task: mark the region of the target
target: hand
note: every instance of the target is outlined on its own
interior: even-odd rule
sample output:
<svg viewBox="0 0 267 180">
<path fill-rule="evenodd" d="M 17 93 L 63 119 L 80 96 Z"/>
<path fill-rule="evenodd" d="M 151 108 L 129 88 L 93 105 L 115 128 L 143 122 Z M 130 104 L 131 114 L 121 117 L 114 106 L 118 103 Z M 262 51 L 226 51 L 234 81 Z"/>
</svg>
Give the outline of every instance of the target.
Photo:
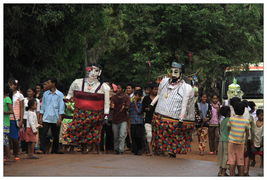
<svg viewBox="0 0 267 180">
<path fill-rule="evenodd" d="M 123 104 L 119 112 L 122 112 L 123 111 L 125 106 Z"/>
<path fill-rule="evenodd" d="M 34 132 L 32 133 L 36 135 L 38 133 L 39 132 Z"/>
<path fill-rule="evenodd" d="M 59 119 L 56 124 L 58 125 L 56 126 L 60 126 L 61 124 L 61 119 Z"/>
<path fill-rule="evenodd" d="M 23 126 L 23 122 L 20 118 L 18 121 L 19 121 L 19 128 L 22 128 Z"/>
</svg>

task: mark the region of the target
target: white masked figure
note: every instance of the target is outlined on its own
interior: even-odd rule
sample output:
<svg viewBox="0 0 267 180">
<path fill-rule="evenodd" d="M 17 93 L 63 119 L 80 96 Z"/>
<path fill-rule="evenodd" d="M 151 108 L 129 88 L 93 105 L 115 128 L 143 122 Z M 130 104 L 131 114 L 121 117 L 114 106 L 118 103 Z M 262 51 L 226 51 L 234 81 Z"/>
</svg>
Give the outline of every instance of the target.
<svg viewBox="0 0 267 180">
<path fill-rule="evenodd" d="M 153 136 L 154 140 L 153 147 L 156 152 L 168 152 L 171 157 L 175 157 L 179 153 L 186 154 L 190 148 L 191 140 L 192 136 L 191 136 L 194 125 L 194 92 L 191 86 L 185 82 L 182 78 L 183 69 L 183 65 L 173 61 L 171 69 L 171 78 L 167 77 L 162 80 L 159 86 L 158 93 L 156 100 L 151 103 L 153 106 L 157 99 L 157 105 L 155 109 L 155 113 L 152 124 L 153 126 Z"/>
<path fill-rule="evenodd" d="M 108 84 L 99 81 L 99 77 L 102 71 L 99 65 L 92 65 L 86 68 L 86 78 L 76 79 L 71 85 L 66 99 L 73 99 L 75 106 L 73 122 L 72 122 L 67 130 L 66 140 L 72 143 L 77 143 L 82 145 L 84 151 L 86 151 L 86 145 L 95 143 L 99 151 L 99 144 L 101 140 L 101 132 L 103 121 L 107 120 L 109 112 L 110 106 L 110 88 Z"/>
</svg>

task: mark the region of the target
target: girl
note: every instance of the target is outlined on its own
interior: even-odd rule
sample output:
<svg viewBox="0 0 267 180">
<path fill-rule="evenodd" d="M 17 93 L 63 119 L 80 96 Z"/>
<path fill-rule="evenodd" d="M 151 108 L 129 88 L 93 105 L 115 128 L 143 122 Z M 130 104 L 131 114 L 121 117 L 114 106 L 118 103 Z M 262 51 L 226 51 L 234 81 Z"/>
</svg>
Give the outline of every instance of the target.
<svg viewBox="0 0 267 180">
<path fill-rule="evenodd" d="M 16 160 L 20 160 L 19 156 L 18 158 L 19 150 L 19 142 L 18 137 L 19 139 L 18 132 L 20 127 L 21 129 L 22 125 L 22 121 L 24 113 L 24 97 L 18 90 L 18 80 L 12 79 L 10 79 L 8 83 L 11 90 L 12 90 L 12 94 L 13 108 L 14 114 L 10 114 L 10 131 L 9 136 L 13 146 L 13 153 L 15 157 L 14 159 Z"/>
<path fill-rule="evenodd" d="M 27 96 L 28 97 L 24 98 L 24 109 L 25 107 L 24 111 L 23 124 L 25 128 L 26 131 L 26 125 L 28 114 L 27 108 L 28 106 L 28 102 L 33 99 L 34 99 L 34 97 L 36 93 L 35 89 L 33 88 L 28 88 L 27 91 Z M 41 122 L 39 121 L 40 109 L 40 103 L 39 99 L 36 98 L 37 106 L 36 111 L 38 122 Z M 38 145 L 38 137 L 39 137 L 37 133 L 37 140 L 36 144 Z M 26 149 L 27 145 L 26 142 L 25 144 L 26 144 L 25 147 Z"/>
<path fill-rule="evenodd" d="M 4 161 L 6 161 L 10 159 L 10 155 L 9 142 L 8 137 L 10 130 L 10 114 L 13 114 L 12 101 L 8 95 L 9 95 L 10 88 L 7 85 L 4 90 L 4 109 L 3 107 L 4 113 L 4 152 L 5 156 Z"/>
<path fill-rule="evenodd" d="M 218 96 L 216 95 L 212 95 L 211 98 L 211 118 L 209 122 L 208 134 L 209 140 L 210 153 L 208 154 L 217 154 L 218 150 L 219 134 L 219 114 L 220 104 L 218 100 Z"/>
<path fill-rule="evenodd" d="M 204 155 L 204 153 L 207 141 L 208 135 L 208 123 L 210 119 L 211 115 L 211 107 L 209 103 L 207 101 L 207 95 L 205 94 L 203 94 L 199 97 L 201 97 L 201 100 L 195 104 L 195 116 L 197 132 L 198 138 L 200 155 Z"/>
<path fill-rule="evenodd" d="M 26 132 L 25 139 L 28 144 L 28 159 L 40 159 L 32 154 L 34 154 L 34 150 L 35 144 L 37 141 L 37 137 L 38 129 L 41 125 L 38 124 L 37 115 L 36 116 L 37 103 L 35 99 L 30 99 L 28 103 L 28 107 L 25 109 L 28 111 L 27 120 L 27 126 Z"/>
</svg>

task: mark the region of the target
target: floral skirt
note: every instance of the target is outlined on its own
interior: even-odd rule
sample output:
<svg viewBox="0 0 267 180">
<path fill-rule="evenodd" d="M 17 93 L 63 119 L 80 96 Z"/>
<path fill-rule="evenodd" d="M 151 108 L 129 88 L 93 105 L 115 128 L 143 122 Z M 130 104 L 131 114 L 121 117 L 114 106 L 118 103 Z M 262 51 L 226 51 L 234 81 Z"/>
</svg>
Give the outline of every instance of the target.
<svg viewBox="0 0 267 180">
<path fill-rule="evenodd" d="M 191 151 L 192 134 L 194 127 L 194 123 L 192 122 L 187 122 L 179 123 L 179 121 L 159 115 L 155 115 L 153 116 L 152 125 L 152 134 L 153 138 L 152 143 L 153 150 L 157 152 L 166 152 L 176 154 L 185 154 L 189 151 Z"/>
<path fill-rule="evenodd" d="M 100 143 L 101 139 L 102 122 L 103 120 L 104 112 L 102 111 L 80 110 L 82 109 L 75 108 L 74 113 L 73 120 L 69 125 L 64 136 L 64 140 L 68 142 L 69 143 L 78 143 L 85 144 Z"/>
</svg>

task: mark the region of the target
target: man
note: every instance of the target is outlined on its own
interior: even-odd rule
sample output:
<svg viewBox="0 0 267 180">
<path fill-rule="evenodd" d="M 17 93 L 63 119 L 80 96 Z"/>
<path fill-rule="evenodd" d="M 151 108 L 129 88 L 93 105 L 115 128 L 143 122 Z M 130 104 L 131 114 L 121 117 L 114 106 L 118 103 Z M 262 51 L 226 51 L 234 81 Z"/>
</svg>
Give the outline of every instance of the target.
<svg viewBox="0 0 267 180">
<path fill-rule="evenodd" d="M 63 99 L 64 97 L 63 93 L 58 90 L 57 91 L 56 85 L 57 87 L 57 79 L 53 78 L 49 78 L 47 82 L 46 81 L 47 86 L 46 87 L 48 90 L 43 94 L 41 110 L 40 111 L 40 117 L 41 123 L 43 126 L 41 140 L 41 147 L 40 147 L 43 153 L 47 153 L 46 144 L 46 139 L 49 128 L 51 128 L 52 135 L 53 139 L 53 144 L 51 153 L 61 154 L 63 152 L 59 152 L 59 135 L 60 127 L 62 119 L 62 115 L 64 114 L 64 103 Z"/>
<path fill-rule="evenodd" d="M 74 99 L 75 106 L 74 113 L 74 118 L 72 122 L 67 130 L 65 138 L 70 143 L 79 143 L 82 147 L 82 153 L 88 153 L 87 145 L 95 145 L 98 153 L 100 153 L 100 147 L 102 124 L 107 123 L 110 106 L 110 88 L 108 84 L 99 81 L 99 78 L 102 72 L 101 66 L 96 64 L 92 64 L 86 68 L 86 78 L 75 79 L 71 85 L 66 99 Z"/>
<path fill-rule="evenodd" d="M 111 100 L 111 108 L 113 109 L 112 120 L 112 126 L 114 137 L 114 149 L 116 154 L 123 154 L 124 152 L 125 139 L 127 135 L 127 125 L 129 122 L 129 120 L 127 112 L 129 108 L 130 102 L 130 98 L 126 95 L 124 93 L 121 86 L 119 84 L 118 86 L 116 95 L 113 96 Z"/>
<path fill-rule="evenodd" d="M 187 84 L 182 78 L 183 69 L 183 65 L 176 62 L 172 62 L 171 72 L 171 78 L 167 77 L 162 80 L 159 86 L 158 90 L 158 94 L 150 105 L 154 105 L 158 99 L 158 102 L 155 110 L 155 114 L 152 121 L 153 137 L 152 144 L 155 151 L 160 153 L 168 152 L 169 156 L 175 158 L 177 153 L 181 153 L 186 154 L 190 147 L 191 140 L 191 136 L 194 125 L 194 106 L 193 101 L 194 93 L 192 89 L 191 85 Z"/>
</svg>

